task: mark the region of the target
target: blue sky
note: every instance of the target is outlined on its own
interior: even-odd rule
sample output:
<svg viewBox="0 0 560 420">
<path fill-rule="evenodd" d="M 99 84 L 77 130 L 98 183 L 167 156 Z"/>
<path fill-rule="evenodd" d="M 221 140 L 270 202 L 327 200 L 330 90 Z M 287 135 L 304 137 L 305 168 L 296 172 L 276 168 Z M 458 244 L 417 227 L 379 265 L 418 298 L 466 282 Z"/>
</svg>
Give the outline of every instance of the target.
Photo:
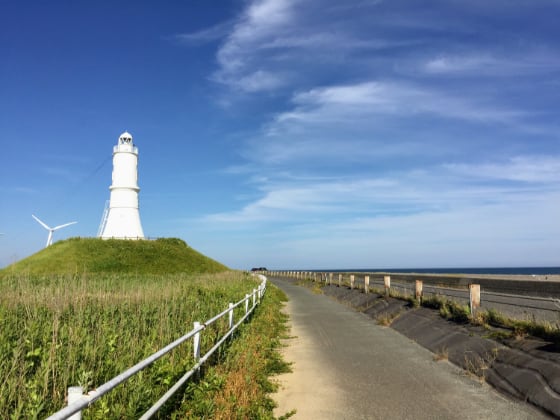
<svg viewBox="0 0 560 420">
<path fill-rule="evenodd" d="M 112 148 L 123 130 L 131 132 L 139 149 L 140 214 L 147 237 L 179 237 L 198 250 L 234 268 L 369 268 L 523 266 L 560 266 L 560 57 L 559 2 L 551 0 L 477 1 L 287 0 L 58 2 L 24 1 L 2 2 L 0 17 L 0 146 L 0 267 L 41 250 L 48 233 L 30 217 L 34 214 L 52 226 L 75 220 L 79 223 L 56 232 L 55 240 L 73 236 L 95 236 L 109 192 Z"/>
</svg>

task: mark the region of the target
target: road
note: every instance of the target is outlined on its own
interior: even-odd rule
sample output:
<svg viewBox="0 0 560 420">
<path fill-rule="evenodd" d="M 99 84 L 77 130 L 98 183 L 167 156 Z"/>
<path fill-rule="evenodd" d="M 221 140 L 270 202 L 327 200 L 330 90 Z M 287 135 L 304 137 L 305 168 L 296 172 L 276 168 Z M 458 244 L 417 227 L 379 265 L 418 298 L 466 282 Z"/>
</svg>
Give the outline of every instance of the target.
<svg viewBox="0 0 560 420">
<path fill-rule="evenodd" d="M 295 419 L 537 419 L 548 418 L 526 404 L 510 400 L 446 361 L 435 361 L 432 353 L 391 329 L 376 325 L 371 319 L 324 296 L 315 294 L 307 288 L 295 285 L 281 278 L 270 277 L 271 281 L 285 292 L 289 298 L 286 310 L 290 317 L 292 338 L 286 341 L 285 358 L 294 363 L 293 372 L 280 377 L 281 391 L 274 396 L 279 406 L 275 412 L 277 417 L 296 409 Z"/>
</svg>

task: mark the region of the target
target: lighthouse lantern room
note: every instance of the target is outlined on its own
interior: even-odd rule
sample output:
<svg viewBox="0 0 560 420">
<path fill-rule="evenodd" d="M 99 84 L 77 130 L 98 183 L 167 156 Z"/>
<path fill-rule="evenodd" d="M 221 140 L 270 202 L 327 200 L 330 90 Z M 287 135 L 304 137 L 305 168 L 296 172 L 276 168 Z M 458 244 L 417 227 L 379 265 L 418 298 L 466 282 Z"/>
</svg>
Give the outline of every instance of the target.
<svg viewBox="0 0 560 420">
<path fill-rule="evenodd" d="M 138 149 L 134 146 L 132 135 L 126 131 L 120 135 L 117 145 L 113 149 L 113 161 L 112 184 L 110 188 L 110 197 L 109 204 L 104 213 L 98 236 L 105 239 L 113 238 L 120 239 L 143 239 L 144 236 L 140 220 L 138 195 L 139 191 L 138 182 Z"/>
</svg>

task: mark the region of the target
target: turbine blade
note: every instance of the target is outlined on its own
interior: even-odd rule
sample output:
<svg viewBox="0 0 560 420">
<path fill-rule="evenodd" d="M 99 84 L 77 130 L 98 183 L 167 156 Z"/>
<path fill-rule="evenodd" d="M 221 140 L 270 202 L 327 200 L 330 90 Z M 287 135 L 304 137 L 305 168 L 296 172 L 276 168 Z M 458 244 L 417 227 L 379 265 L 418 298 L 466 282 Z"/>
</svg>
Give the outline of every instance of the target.
<svg viewBox="0 0 560 420">
<path fill-rule="evenodd" d="M 49 230 L 52 229 L 48 226 L 38 218 L 34 215 L 32 213 L 32 217 L 46 229 Z"/>
<path fill-rule="evenodd" d="M 53 228 L 52 227 L 52 231 L 54 231 L 70 225 L 78 223 L 75 221 L 73 222 L 68 223 L 61 225 L 57 226 Z"/>
</svg>

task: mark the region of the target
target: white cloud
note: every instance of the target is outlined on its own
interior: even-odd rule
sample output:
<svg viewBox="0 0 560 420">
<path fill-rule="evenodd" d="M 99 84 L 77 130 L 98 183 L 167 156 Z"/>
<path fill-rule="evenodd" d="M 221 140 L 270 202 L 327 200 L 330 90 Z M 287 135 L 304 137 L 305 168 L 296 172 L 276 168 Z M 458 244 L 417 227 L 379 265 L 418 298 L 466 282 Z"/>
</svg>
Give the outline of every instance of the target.
<svg viewBox="0 0 560 420">
<path fill-rule="evenodd" d="M 531 51 L 513 52 L 506 56 L 500 56 L 490 52 L 478 53 L 474 53 L 468 52 L 461 55 L 445 54 L 429 59 L 421 64 L 421 69 L 427 73 L 437 75 L 474 76 L 479 77 L 484 76 L 503 77 L 507 76 L 540 74 L 548 72 L 557 72 L 560 68 L 560 58 L 558 58 L 558 52 L 550 50 L 540 50 L 538 51 Z"/>
<path fill-rule="evenodd" d="M 362 83 L 315 88 L 295 95 L 292 101 L 297 105 L 296 109 L 278 115 L 275 121 L 280 122 L 289 120 L 310 121 L 341 120 L 347 120 L 349 115 L 356 117 L 373 116 L 377 114 L 409 116 L 424 113 L 436 116 L 476 122 L 490 122 L 509 123 L 523 115 L 522 111 L 491 106 L 466 98 L 452 96 L 446 93 L 424 87 L 416 86 L 410 82 L 396 81 L 368 81 Z"/>
<path fill-rule="evenodd" d="M 272 42 L 283 32 L 282 28 L 292 21 L 293 0 L 259 0 L 250 4 L 236 24 L 217 54 L 217 58 L 220 68 L 213 76 L 213 80 L 251 92 L 268 89 L 278 86 L 279 77 L 273 75 L 265 70 L 255 70 L 253 66 L 255 52 L 261 44 Z M 254 79 L 261 79 L 266 75 L 266 82 L 258 81 L 254 83 Z M 239 83 L 239 79 L 247 81 Z M 270 80 L 276 80 L 272 84 Z"/>
<path fill-rule="evenodd" d="M 505 162 L 482 163 L 468 164 L 463 163 L 446 165 L 450 170 L 459 174 L 472 177 L 488 179 L 496 179 L 525 182 L 530 183 L 560 183 L 560 156 L 517 156 L 509 159 Z"/>
<path fill-rule="evenodd" d="M 199 45 L 218 40 L 223 38 L 230 32 L 234 22 L 226 21 L 228 22 L 222 22 L 213 26 L 199 30 L 195 32 L 178 34 L 172 36 L 167 38 L 183 44 L 190 45 Z"/>
<path fill-rule="evenodd" d="M 230 84 L 246 92 L 257 92 L 261 91 L 274 90 L 288 83 L 280 75 L 261 70 L 258 70 L 239 79 L 230 81 Z"/>
<path fill-rule="evenodd" d="M 456 138 L 448 139 L 441 120 L 445 120 L 487 126 L 519 127 L 519 120 L 524 114 L 520 111 L 495 107 L 465 98 L 453 97 L 446 93 L 400 81 L 370 81 L 361 83 L 313 88 L 293 95 L 292 108 L 277 114 L 249 144 L 243 155 L 248 159 L 275 164 L 289 164 L 295 162 L 303 162 L 312 167 L 321 162 L 375 162 L 380 159 L 435 156 L 458 152 L 466 145 Z M 416 121 L 429 121 L 438 129 L 428 130 L 416 130 Z M 422 132 L 429 131 L 429 137 Z"/>
<path fill-rule="evenodd" d="M 449 73 L 460 73 L 478 71 L 495 65 L 499 62 L 492 57 L 484 56 L 469 56 L 467 57 L 463 56 L 457 57 L 441 56 L 427 61 L 424 67 L 426 72 L 438 74 Z"/>
<path fill-rule="evenodd" d="M 217 53 L 218 68 L 211 78 L 232 90 L 255 94 L 281 91 L 281 95 L 265 95 L 279 111 L 248 138 L 241 149 L 247 185 L 254 187 L 254 195 L 244 196 L 238 209 L 205 216 L 205 224 L 235 232 L 256 229 L 279 244 L 287 258 L 295 258 L 315 247 L 335 256 L 363 245 L 362 262 L 374 251 L 388 260 L 403 261 L 403 256 L 391 257 L 398 250 L 409 256 L 431 256 L 432 261 L 441 261 L 441 255 L 470 253 L 480 259 L 484 257 L 513 261 L 531 246 L 549 257 L 558 249 L 547 226 L 553 223 L 560 200 L 560 161 L 555 155 L 543 156 L 538 154 L 557 133 L 549 119 L 539 117 L 550 109 L 545 95 L 533 94 L 534 81 L 523 85 L 524 77 L 559 70 L 560 62 L 550 47 L 533 48 L 529 42 L 518 48 L 490 27 L 483 35 L 497 38 L 495 43 L 470 42 L 473 34 L 488 22 L 478 22 L 469 6 L 460 6 L 473 16 L 444 19 L 446 6 L 433 10 L 405 10 L 388 2 L 368 2 L 368 16 L 344 15 L 366 3 L 357 1 L 347 5 L 315 1 L 261 0 L 249 2 Z M 325 245 L 336 235 L 336 246 Z M 530 147 L 533 140 L 541 142 L 537 147 Z"/>
<path fill-rule="evenodd" d="M 347 220 L 358 220 L 363 229 L 369 229 L 364 220 L 373 220 L 375 225 L 387 215 L 395 215 L 404 214 L 408 216 L 398 216 L 399 220 L 415 214 L 434 213 L 443 217 L 449 212 L 454 213 L 470 208 L 479 211 L 496 206 L 506 206 L 514 209 L 536 203 L 548 207 L 559 200 L 560 190 L 555 179 L 548 179 L 548 188 L 544 188 L 540 182 L 525 185 L 522 189 L 517 186 L 486 183 L 482 184 L 465 184 L 464 178 L 454 176 L 458 167 L 433 167 L 430 172 L 408 171 L 395 172 L 392 177 L 376 175 L 370 172 L 352 176 L 334 176 L 330 179 L 320 179 L 265 177 L 254 179 L 261 191 L 260 198 L 251 201 L 240 209 L 231 212 L 214 214 L 205 217 L 205 221 L 229 225 L 238 230 L 255 223 L 290 223 L 307 224 L 319 220 L 336 220 L 340 217 Z M 352 225 L 345 225 L 345 229 Z"/>
<path fill-rule="evenodd" d="M 559 188 L 545 192 L 529 188 L 522 194 L 514 187 L 462 185 L 462 180 L 447 179 L 444 172 L 423 175 L 401 174 L 396 179 L 362 177 L 316 182 L 262 182 L 263 196 L 237 211 L 212 215 L 202 220 L 202 225 L 210 225 L 220 231 L 251 232 L 253 236 L 266 238 L 267 247 L 252 251 L 279 264 L 281 260 L 292 267 L 300 261 L 308 266 L 324 268 L 327 261 L 331 264 L 345 267 L 434 266 L 446 264 L 450 266 L 485 264 L 489 266 L 519 264 L 553 264 L 560 250 L 560 243 L 552 238 L 560 236 L 560 225 L 555 222 L 560 201 Z"/>
<path fill-rule="evenodd" d="M 367 55 L 359 53 L 402 47 L 418 41 L 415 40 L 386 39 L 376 36 L 365 36 L 363 32 L 338 13 L 334 13 L 329 4 L 318 1 L 282 0 L 258 0 L 250 2 L 217 52 L 218 68 L 210 79 L 229 87 L 246 92 L 254 93 L 292 86 L 305 79 L 316 69 L 328 70 L 329 66 L 334 64 L 347 70 L 353 63 L 364 60 Z M 240 83 L 241 80 L 257 77 L 261 72 L 276 83 Z"/>
</svg>

